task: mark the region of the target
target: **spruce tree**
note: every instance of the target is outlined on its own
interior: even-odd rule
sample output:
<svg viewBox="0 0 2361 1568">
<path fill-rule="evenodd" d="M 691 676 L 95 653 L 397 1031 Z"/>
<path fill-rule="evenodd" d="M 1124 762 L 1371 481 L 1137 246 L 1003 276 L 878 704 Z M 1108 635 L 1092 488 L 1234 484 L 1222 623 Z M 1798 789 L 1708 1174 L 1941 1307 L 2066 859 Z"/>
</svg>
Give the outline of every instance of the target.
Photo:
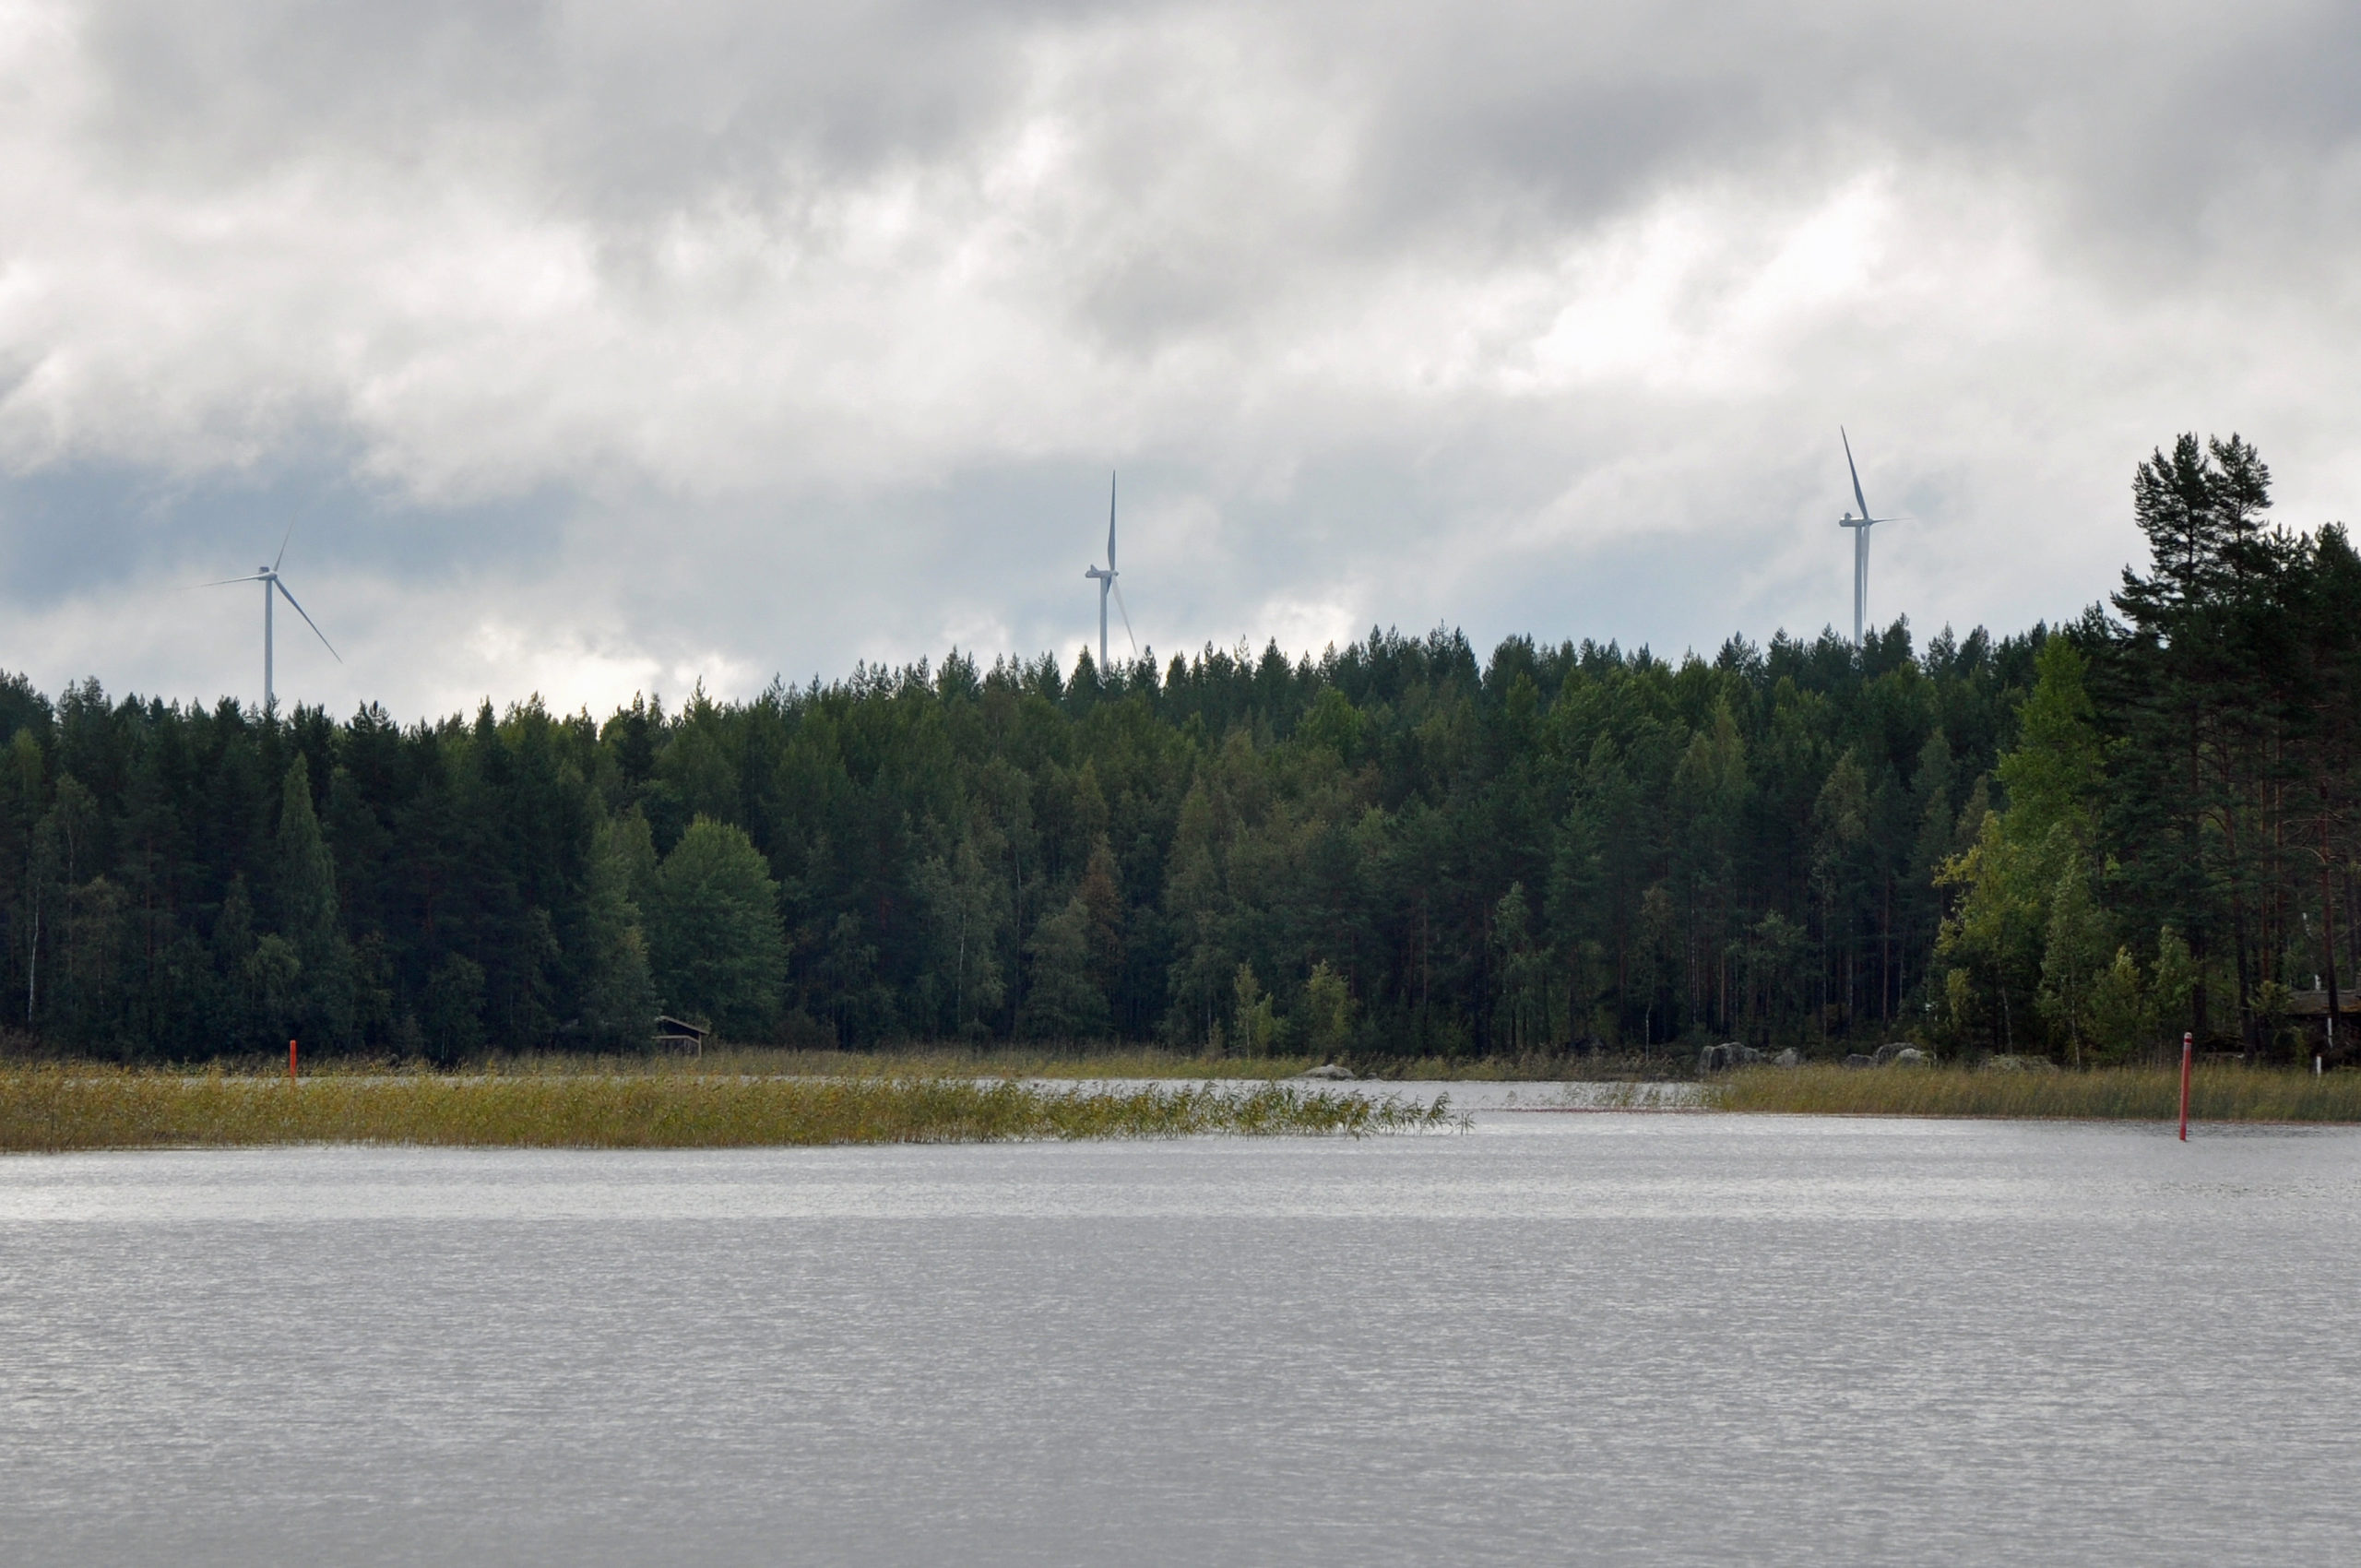
<svg viewBox="0 0 2361 1568">
<path fill-rule="evenodd" d="M 299 751 L 284 775 L 271 884 L 275 933 L 284 943 L 292 960 L 291 973 L 273 958 L 271 986 L 280 1026 L 311 1036 L 319 1047 L 347 1044 L 352 1010 L 350 955 L 341 930 L 335 865 L 313 805 L 308 759 Z"/>
</svg>

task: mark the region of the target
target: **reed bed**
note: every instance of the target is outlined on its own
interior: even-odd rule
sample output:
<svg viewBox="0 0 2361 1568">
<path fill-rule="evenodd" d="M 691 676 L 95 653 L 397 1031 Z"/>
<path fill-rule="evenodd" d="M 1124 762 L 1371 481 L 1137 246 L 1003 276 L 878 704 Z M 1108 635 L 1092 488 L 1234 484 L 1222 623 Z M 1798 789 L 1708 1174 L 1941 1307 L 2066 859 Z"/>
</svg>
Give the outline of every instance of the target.
<svg viewBox="0 0 2361 1568">
<path fill-rule="evenodd" d="M 605 1055 L 561 1052 L 493 1055 L 478 1064 L 504 1074 L 748 1075 L 772 1076 L 875 1077 L 880 1076 L 971 1078 L 979 1076 L 1063 1080 L 1213 1079 L 1275 1080 L 1296 1076 L 1320 1062 L 1311 1057 L 1217 1057 L 1151 1048 L 1083 1044 L 1033 1048 L 1009 1046 L 968 1047 L 956 1043 L 902 1043 L 862 1051 L 709 1042 L 702 1055 L 638 1052 Z M 267 1072 L 269 1064 L 256 1058 L 257 1068 Z"/>
<path fill-rule="evenodd" d="M 2178 1068 L 2134 1067 L 2075 1072 L 1995 1072 L 1938 1067 L 1849 1069 L 1828 1064 L 1792 1069 L 1750 1067 L 1703 1087 L 1704 1104 L 1726 1111 L 1974 1118 L 2174 1121 L 2178 1115 Z M 2194 1072 L 2189 1115 L 2204 1122 L 2361 1123 L 2361 1074 L 2342 1072 L 2322 1076 L 2284 1069 L 2211 1064 Z"/>
<path fill-rule="evenodd" d="M 540 1147 L 715 1147 L 1182 1136 L 1204 1134 L 1367 1134 L 1448 1129 L 1465 1123 L 1446 1107 L 1281 1085 L 1072 1088 L 1007 1080 L 904 1075 L 801 1078 L 670 1073 L 628 1075 L 335 1074 L 291 1082 L 261 1076 L 46 1067 L 0 1071 L 0 1151 L 350 1143 Z"/>
<path fill-rule="evenodd" d="M 1063 1080 L 1279 1080 L 1296 1076 L 1327 1060 L 1317 1055 L 1215 1055 L 1112 1042 L 1078 1041 L 972 1047 L 955 1042 L 900 1042 L 863 1051 L 710 1042 L 702 1056 L 671 1054 L 500 1053 L 469 1064 L 507 1074 L 739 1074 L 797 1076 L 999 1076 Z M 1406 1057 L 1348 1060 L 1361 1081 L 1445 1082 L 1652 1082 L 1695 1075 L 1695 1052 L 1685 1051 L 1667 1055 L 1535 1054 L 1520 1058 Z M 224 1069 L 264 1074 L 284 1070 L 284 1056 L 222 1060 Z M 323 1070 L 351 1071 L 355 1064 L 324 1062 Z M 422 1063 L 409 1063 L 405 1070 L 433 1071 Z"/>
</svg>

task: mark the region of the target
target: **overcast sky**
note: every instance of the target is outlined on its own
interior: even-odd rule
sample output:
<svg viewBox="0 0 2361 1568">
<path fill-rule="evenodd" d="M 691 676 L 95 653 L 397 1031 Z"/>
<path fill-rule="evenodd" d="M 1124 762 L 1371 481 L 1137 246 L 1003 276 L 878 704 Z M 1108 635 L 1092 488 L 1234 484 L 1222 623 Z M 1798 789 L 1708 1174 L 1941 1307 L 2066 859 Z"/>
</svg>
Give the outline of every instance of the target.
<svg viewBox="0 0 2361 1568">
<path fill-rule="evenodd" d="M 0 667 L 181 698 L 260 697 L 258 588 L 192 587 L 268 562 L 291 523 L 286 579 L 344 656 L 340 665 L 280 612 L 279 699 L 418 717 L 539 692 L 562 707 L 841 674 L 857 660 L 1077 649 L 1094 636 L 1109 469 L 1122 471 L 1121 578 L 1138 640 L 1164 654 L 1243 639 L 1316 650 L 1381 624 L 1690 647 L 1850 623 L 1845 425 L 1873 507 L 1912 516 L 1876 533 L 1872 617 L 2011 630 L 2097 599 L 2141 545 L 2127 511 L 2132 464 L 2179 430 L 2246 434 L 2274 468 L 2283 522 L 2342 518 L 2360 481 L 2361 11 L 2348 3 L 2136 4 L 1086 4 L 1074 0 L 666 0 L 659 4 L 0 0 Z"/>
</svg>

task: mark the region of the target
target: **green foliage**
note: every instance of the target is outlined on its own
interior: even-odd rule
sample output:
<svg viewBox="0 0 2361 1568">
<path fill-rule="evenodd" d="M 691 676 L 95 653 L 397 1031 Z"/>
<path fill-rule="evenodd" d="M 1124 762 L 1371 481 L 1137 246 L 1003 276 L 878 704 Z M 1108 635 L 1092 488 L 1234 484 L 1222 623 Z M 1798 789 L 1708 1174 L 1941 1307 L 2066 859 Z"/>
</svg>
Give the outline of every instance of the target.
<svg viewBox="0 0 2361 1568">
<path fill-rule="evenodd" d="M 650 946 L 657 985 L 670 1006 L 692 1017 L 705 1019 L 727 1038 L 746 1040 L 768 1039 L 779 1024 L 786 950 L 777 906 L 778 891 L 761 855 L 742 828 L 698 815 L 659 865 L 653 877 Z"/>
<path fill-rule="evenodd" d="M 655 986 L 640 899 L 655 895 L 658 866 L 645 817 L 635 811 L 604 826 L 590 870 L 584 937 L 588 961 L 581 999 L 582 1033 L 589 1044 L 610 1048 L 637 1045 L 649 1038 L 662 1003 Z"/>
<path fill-rule="evenodd" d="M 486 977 L 484 968 L 461 954 L 448 954 L 430 976 L 424 1000 L 422 1023 L 426 1053 L 434 1060 L 456 1061 L 478 1050 L 484 1042 L 483 1008 Z"/>
<path fill-rule="evenodd" d="M 1507 638 L 1484 659 L 1458 635 L 1379 632 L 1313 659 L 1242 647 L 1070 671 L 1047 659 L 872 670 L 739 701 L 637 699 L 601 721 L 526 704 L 404 727 L 373 706 L 344 719 L 110 699 L 89 682 L 50 698 L 0 676 L 0 996 L 49 1042 L 130 1058 L 200 1057 L 303 1035 L 309 1050 L 374 1054 L 637 1046 L 658 1005 L 749 1038 L 865 1049 L 904 1040 L 1097 1038 L 1265 1051 L 1278 1041 L 1397 1061 L 1641 1054 L 1725 1038 L 1833 1056 L 1911 1034 L 1958 1051 L 2135 1058 L 2189 1031 L 2257 1052 L 2293 1046 L 2315 973 L 2361 983 L 2355 897 L 2361 890 L 2361 563 L 2342 530 L 2264 531 L 2269 476 L 2248 445 L 2187 438 L 2140 467 L 2133 505 L 2153 556 L 2103 612 L 2025 635 L 1777 638 L 1667 661 L 1645 649 Z"/>
<path fill-rule="evenodd" d="M 1548 1049 L 1554 1035 L 1549 955 L 1536 943 L 1529 905 L 1522 883 L 1513 883 L 1494 908 L 1494 958 L 1500 979 L 1499 1023 L 1505 1048 L 1522 1057 Z"/>
<path fill-rule="evenodd" d="M 1273 1054 L 1278 1043 L 1279 1027 L 1275 1012 L 1274 999 L 1264 992 L 1250 963 L 1240 963 L 1235 975 L 1234 1049 L 1247 1055 L 1261 1057 Z"/>
<path fill-rule="evenodd" d="M 339 932 L 335 868 L 313 806 L 307 760 L 299 754 L 291 763 L 284 780 L 274 869 L 274 887 L 279 930 L 306 954 L 316 954 L 336 942 Z"/>
<path fill-rule="evenodd" d="M 1303 1008 L 1307 1046 L 1314 1055 L 1329 1061 L 1347 1050 L 1352 1040 L 1354 1004 L 1347 982 L 1323 961 L 1315 964 L 1306 981 Z"/>
<path fill-rule="evenodd" d="M 2156 1022 L 2164 1035 L 2169 1038 L 2177 1021 L 2187 1017 L 2191 998 L 2198 983 L 2195 960 L 2187 942 L 2168 924 L 2160 931 L 2157 940 L 2157 955 L 2152 973 L 2149 993 Z"/>
<path fill-rule="evenodd" d="M 2035 660 L 2037 683 L 2019 712 L 2019 743 L 2001 758 L 1996 772 L 2008 796 L 2007 830 L 2021 844 L 2040 844 L 2062 827 L 2071 843 L 2086 843 L 2091 830 L 2091 814 L 2104 783 L 2103 762 L 2094 707 L 2085 686 L 2086 659 L 2069 638 L 2058 636 L 2046 640 Z"/>
<path fill-rule="evenodd" d="M 2158 1028 L 2154 998 L 2129 947 L 2118 947 L 2111 963 L 2092 980 L 2084 1019 L 2097 1062 L 2119 1065 L 2152 1054 Z"/>
<path fill-rule="evenodd" d="M 2043 953 L 2038 1004 L 2042 1015 L 2064 1039 L 2078 1066 L 2090 1031 L 2094 989 L 2109 971 L 2107 954 L 2112 942 L 2108 921 L 2092 896 L 2088 871 L 2078 853 L 2070 853 L 2052 895 Z"/>
<path fill-rule="evenodd" d="M 1012 919 L 1012 890 L 998 868 L 1007 853 L 1006 837 L 989 823 L 972 823 L 952 844 L 921 861 L 914 881 L 928 911 L 932 939 L 931 958 L 916 987 L 952 1038 L 979 1038 L 990 1032 L 987 1021 L 1002 1014 L 1007 987 L 1003 956 Z"/>
<path fill-rule="evenodd" d="M 2035 1018 L 2048 1023 L 2058 1043 L 2080 1059 L 2092 984 L 2110 947 L 2106 917 L 2095 907 L 2084 854 L 2094 830 L 2094 808 L 2104 783 L 2101 750 L 2085 682 L 2086 659 L 2066 638 L 2052 636 L 2035 656 L 2036 685 L 2021 708 L 2018 742 L 1999 759 L 1996 772 L 2009 793 L 2005 811 L 1983 814 L 1973 843 L 1936 869 L 1937 884 L 1963 890 L 1952 916 L 1940 929 L 1937 953 L 1951 965 L 1944 998 L 1953 1042 L 1974 1039 L 2008 1053 L 2034 1041 Z"/>
<path fill-rule="evenodd" d="M 1029 1039 L 1079 1040 L 1103 1037 L 1109 1024 L 1107 1002 L 1091 973 L 1091 909 L 1078 893 L 1038 923 L 1026 946 L 1029 959 L 1028 992 L 1019 1014 L 1022 1031 Z"/>
<path fill-rule="evenodd" d="M 269 978 L 258 983 L 274 1038 L 283 1032 L 312 1039 L 315 1048 L 350 1043 L 353 1011 L 351 955 L 341 924 L 336 868 L 314 807 L 308 761 L 300 752 L 290 763 L 283 782 L 271 878 L 277 932 L 262 939 L 266 945 L 283 941 L 291 954 L 283 964 L 275 953 L 264 961 Z"/>
</svg>

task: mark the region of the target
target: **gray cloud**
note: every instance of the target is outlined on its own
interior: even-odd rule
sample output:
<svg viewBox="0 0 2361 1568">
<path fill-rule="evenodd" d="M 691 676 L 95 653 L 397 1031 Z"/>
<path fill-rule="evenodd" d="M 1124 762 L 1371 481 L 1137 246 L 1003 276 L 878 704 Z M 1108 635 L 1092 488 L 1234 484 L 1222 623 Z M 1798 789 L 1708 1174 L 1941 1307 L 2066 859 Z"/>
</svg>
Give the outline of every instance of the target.
<svg viewBox="0 0 2361 1568">
<path fill-rule="evenodd" d="M 1225 6 L 1214 5 L 283 5 L 18 0 L 0 57 L 0 559 L 10 613 L 0 664 L 190 695 L 253 689 L 250 620 L 181 586 L 246 559 L 300 519 L 308 606 L 335 625 L 349 663 L 290 668 L 285 690 L 338 707 L 381 696 L 409 713 L 537 688 L 563 703 L 844 669 L 852 659 L 1079 646 L 1108 467 L 1126 469 L 1126 593 L 1158 648 L 1268 636 L 1311 646 L 1384 621 L 1691 646 L 1840 619 L 1850 603 L 1838 422 L 1852 425 L 1875 499 L 1927 519 L 1880 533 L 1874 606 L 1926 626 L 2070 613 L 2104 591 L 2134 543 L 2122 496 L 2131 462 L 2178 428 L 2244 429 L 2274 462 L 2290 521 L 2333 517 L 2360 474 L 2343 364 L 2361 311 L 2341 259 L 2356 236 L 2356 19 L 2330 5 Z"/>
</svg>

